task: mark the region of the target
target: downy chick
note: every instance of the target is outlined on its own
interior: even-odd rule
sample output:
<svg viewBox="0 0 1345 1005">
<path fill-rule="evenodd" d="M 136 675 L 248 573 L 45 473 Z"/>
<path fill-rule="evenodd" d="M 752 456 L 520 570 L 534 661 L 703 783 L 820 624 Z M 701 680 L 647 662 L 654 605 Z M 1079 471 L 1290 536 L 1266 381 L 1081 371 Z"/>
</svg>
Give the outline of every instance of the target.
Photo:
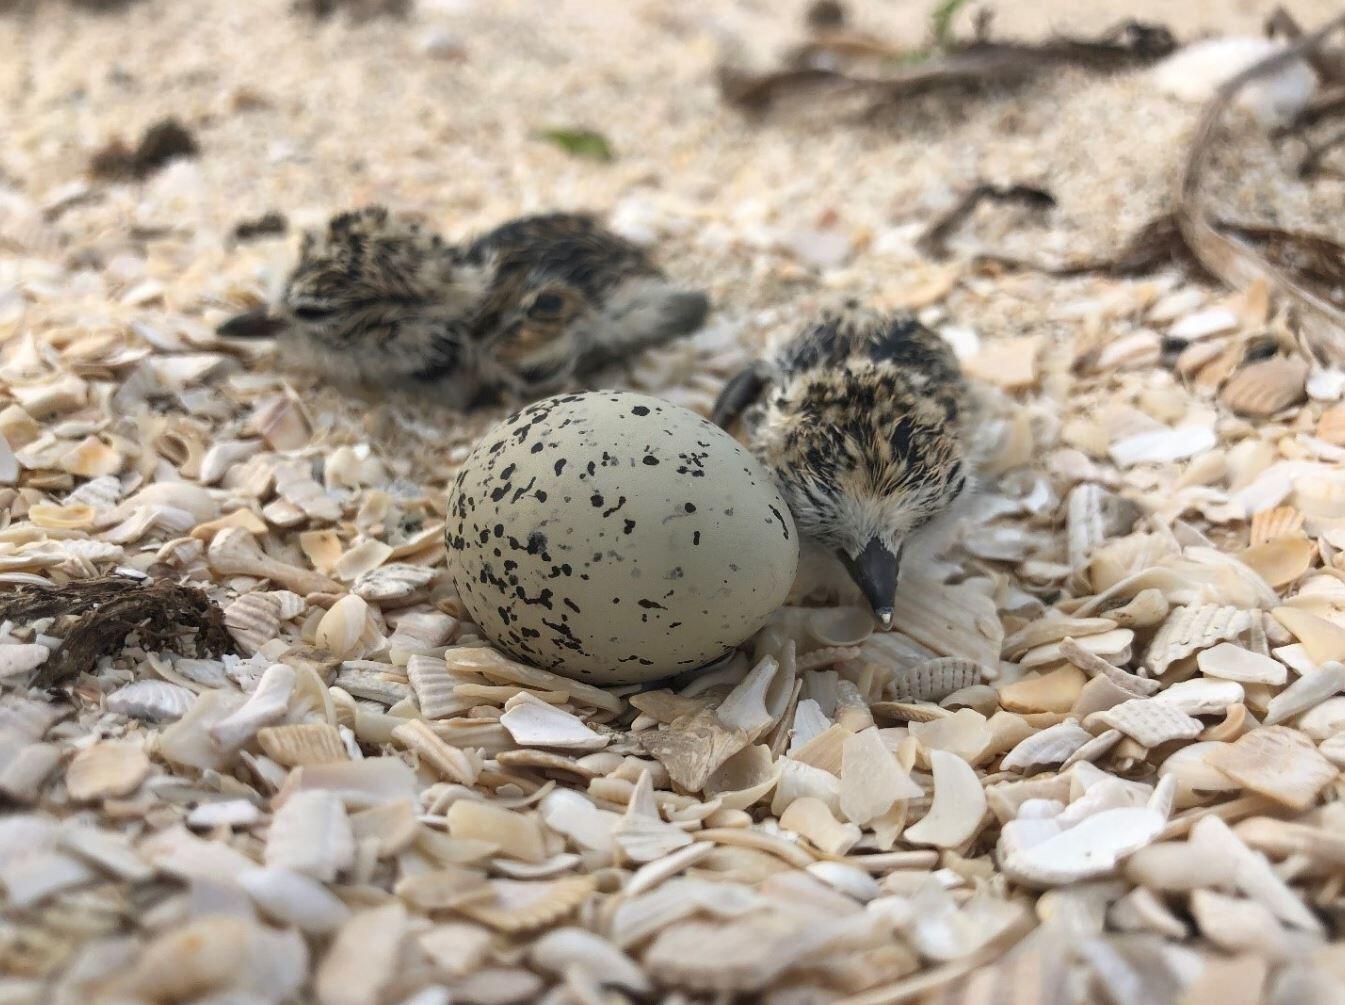
<svg viewBox="0 0 1345 1005">
<path fill-rule="evenodd" d="M 463 245 L 452 245 L 377 206 L 333 217 L 324 234 L 305 237 L 299 260 L 276 306 L 235 317 L 220 328 L 222 336 L 277 336 L 286 356 L 337 381 L 428 394 L 453 407 L 469 407 L 505 396 L 525 401 L 560 390 L 573 380 L 643 349 L 669 341 L 699 328 L 709 308 L 705 295 L 675 288 L 641 249 L 604 229 L 589 216 L 560 213 L 517 219 Z"/>
<path fill-rule="evenodd" d="M 855 311 L 825 315 L 806 327 L 769 358 L 740 373 L 727 384 L 716 405 L 712 420 L 725 427 L 741 414 L 747 445 L 774 476 L 803 536 L 837 555 L 885 628 L 890 626 L 900 564 L 907 540 L 942 514 L 966 491 L 971 477 L 967 435 L 972 416 L 972 397 L 951 351 L 941 338 L 908 316 Z"/>
</svg>

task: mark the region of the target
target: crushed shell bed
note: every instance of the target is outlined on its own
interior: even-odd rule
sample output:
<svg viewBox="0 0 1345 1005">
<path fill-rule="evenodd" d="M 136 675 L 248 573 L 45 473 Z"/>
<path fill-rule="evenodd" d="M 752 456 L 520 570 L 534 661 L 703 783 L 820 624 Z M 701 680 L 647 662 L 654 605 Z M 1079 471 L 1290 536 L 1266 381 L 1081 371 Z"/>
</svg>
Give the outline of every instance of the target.
<svg viewBox="0 0 1345 1005">
<path fill-rule="evenodd" d="M 1069 70 L 1008 95 L 920 99 L 893 124 L 820 120 L 800 111 L 751 122 L 717 102 L 710 69 L 726 34 L 778 51 L 797 34 L 800 10 L 726 5 L 713 19 L 669 4 L 557 3 L 541 33 L 526 5 L 424 0 L 410 20 L 307 22 L 278 1 L 211 5 L 150 0 L 101 17 L 51 2 L 1 20 L 0 136 L 0 585 L 65 588 L 115 572 L 199 586 L 222 610 L 231 653 L 188 657 L 137 630 L 77 677 L 30 690 L 26 682 L 61 650 L 60 617 L 0 624 L 0 1003 L 403 1005 L 624 1002 L 989 1002 L 1007 986 L 1020 1001 L 1188 1003 L 1345 1001 L 1345 803 L 1345 493 L 1340 372 L 1243 365 L 1248 340 L 1295 360 L 1292 331 L 1259 289 L 1229 294 L 1168 270 L 1137 279 L 1047 277 L 922 260 L 912 240 L 978 173 L 1000 181 L 1053 177 L 1062 208 L 1045 223 L 993 208 L 974 217 L 982 241 L 1083 257 L 1118 244 L 1164 204 L 1198 110 L 1154 91 L 1143 72 L 1099 78 Z M 706 412 L 721 382 L 758 346 L 843 295 L 919 311 L 1000 394 L 983 433 L 988 475 L 978 511 L 938 560 L 905 571 L 892 633 L 873 634 L 843 586 L 805 566 L 792 602 L 725 664 L 651 688 L 598 689 L 504 659 L 469 624 L 443 572 L 444 487 L 496 412 L 465 417 L 315 385 L 256 347 L 218 344 L 215 323 L 266 298 L 293 256 L 294 236 L 232 243 L 234 224 L 279 209 L 296 228 L 373 199 L 417 212 L 454 237 L 541 207 L 595 207 L 721 305 L 710 328 L 685 345 L 647 354 L 608 380 Z M 1294 180 L 1291 147 L 1238 119 L 1211 187 L 1234 219 L 1307 226 L 1339 239 L 1339 176 Z M 1259 17 L 1233 1 L 1171 7 L 1155 3 L 997 5 L 995 30 L 1020 37 L 1170 15 L 1181 38 L 1212 29 L 1257 33 Z M 90 181 L 82 172 L 96 148 L 172 113 L 191 125 L 202 151 L 140 182 Z M 604 129 L 618 153 L 610 165 L 576 159 L 535 139 L 536 128 L 575 121 Z M 857 5 L 863 25 L 911 41 L 927 30 L 922 5 Z M 1174 369 L 1158 364 L 1165 335 L 1200 332 Z M 1308 3 L 1295 13 L 1314 24 L 1332 5 Z"/>
</svg>

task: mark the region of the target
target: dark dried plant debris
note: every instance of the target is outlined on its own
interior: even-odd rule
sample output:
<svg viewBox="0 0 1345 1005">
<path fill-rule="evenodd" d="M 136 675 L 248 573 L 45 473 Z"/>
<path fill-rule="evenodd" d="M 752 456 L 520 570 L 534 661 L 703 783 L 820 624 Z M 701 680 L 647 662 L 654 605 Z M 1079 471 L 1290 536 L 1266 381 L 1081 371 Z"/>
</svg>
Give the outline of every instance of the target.
<svg viewBox="0 0 1345 1005">
<path fill-rule="evenodd" d="M 790 66 L 758 75 L 726 65 L 718 67 L 718 80 L 724 100 L 748 111 L 763 111 L 782 95 L 811 90 L 864 94 L 878 107 L 936 90 L 1025 83 L 1051 68 L 1075 66 L 1102 73 L 1150 64 L 1176 50 L 1175 39 L 1166 27 L 1128 20 L 1093 38 L 1056 37 L 1039 44 L 988 41 L 980 38 L 967 43 L 950 42 L 938 56 L 896 47 L 866 37 L 843 34 L 816 37 L 792 54 Z M 880 65 L 861 68 L 843 65 L 852 60 L 860 64 L 876 62 Z"/>
<path fill-rule="evenodd" d="M 247 241 L 266 236 L 281 235 L 286 232 L 288 225 L 287 219 L 282 213 L 275 211 L 270 211 L 259 217 L 241 221 L 235 225 L 232 234 L 234 241 Z"/>
<path fill-rule="evenodd" d="M 1036 210 L 1047 210 L 1055 207 L 1057 201 L 1049 191 L 1035 186 L 1019 184 L 1004 187 L 982 182 L 969 190 L 947 211 L 933 222 L 917 240 L 917 247 L 925 254 L 935 258 L 943 258 L 948 256 L 947 240 L 976 209 L 981 204 L 987 202 L 1017 205 Z"/>
<path fill-rule="evenodd" d="M 339 12 L 346 12 L 352 20 L 361 21 L 381 17 L 405 18 L 410 14 L 414 5 L 413 0 L 296 0 L 292 7 L 296 13 L 320 19 L 325 19 Z"/>
<path fill-rule="evenodd" d="M 113 180 L 136 179 L 143 180 L 176 158 L 193 157 L 199 153 L 199 147 L 192 133 L 175 118 L 167 118 L 150 126 L 134 149 L 129 148 L 119 139 L 112 141 L 95 155 L 90 166 L 91 173 L 96 177 Z"/>
<path fill-rule="evenodd" d="M 805 14 L 805 25 L 812 30 L 833 30 L 843 25 L 846 20 L 846 11 L 843 5 L 835 0 L 816 0 L 808 8 Z"/>
<path fill-rule="evenodd" d="M 21 587 L 0 599 L 0 623 L 7 620 L 22 624 L 45 618 L 57 619 L 45 633 L 62 639 L 62 644 L 35 673 L 30 686 L 47 687 L 92 671 L 99 657 L 117 653 L 130 633 L 137 632 L 145 648 L 176 648 L 198 656 L 218 656 L 233 650 L 233 644 L 225 628 L 221 609 L 203 591 L 166 580 L 140 580 L 119 576 L 111 576 L 73 582 L 49 590 Z"/>
</svg>

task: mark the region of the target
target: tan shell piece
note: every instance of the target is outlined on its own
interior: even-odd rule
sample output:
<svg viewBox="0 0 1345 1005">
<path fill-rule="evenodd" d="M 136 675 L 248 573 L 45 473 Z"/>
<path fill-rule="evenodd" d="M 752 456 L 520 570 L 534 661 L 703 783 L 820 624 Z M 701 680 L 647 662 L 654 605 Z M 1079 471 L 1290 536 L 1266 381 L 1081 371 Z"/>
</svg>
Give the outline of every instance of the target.
<svg viewBox="0 0 1345 1005">
<path fill-rule="evenodd" d="M 1337 404 L 1323 411 L 1316 428 L 1316 437 L 1337 446 L 1345 446 L 1345 404 Z"/>
<path fill-rule="evenodd" d="M 506 855 L 526 862 L 539 863 L 547 858 L 543 833 L 535 818 L 509 809 L 472 799 L 459 799 L 448 809 L 447 818 L 449 833 L 455 838 L 470 839 L 494 844 Z"/>
<path fill-rule="evenodd" d="M 1273 698 L 1268 705 L 1263 721 L 1265 725 L 1274 725 L 1316 706 L 1328 698 L 1345 690 L 1345 665 L 1335 662 L 1328 662 L 1316 671 L 1303 675 Z"/>
<path fill-rule="evenodd" d="M 1133 699 L 1090 717 L 1133 738 L 1144 747 L 1153 747 L 1174 739 L 1191 739 L 1200 734 L 1204 727 L 1199 720 L 1186 714 L 1173 705 L 1153 698 L 1143 699 Z"/>
<path fill-rule="evenodd" d="M 324 882 L 331 882 L 339 872 L 350 867 L 354 863 L 356 851 L 352 829 L 341 800 L 331 792 L 322 790 L 307 790 L 292 793 L 275 813 L 267 837 L 265 860 L 267 866 L 290 869 Z"/>
<path fill-rule="evenodd" d="M 1236 553 L 1237 557 L 1273 587 L 1283 587 L 1296 580 L 1310 569 L 1317 552 L 1316 546 L 1305 538 L 1281 537 L 1266 543 L 1253 546 Z"/>
<path fill-rule="evenodd" d="M 943 848 L 958 847 L 970 839 L 980 827 L 986 808 L 986 795 L 973 769 L 962 759 L 945 751 L 933 750 L 929 754 L 934 776 L 934 800 L 924 818 L 904 831 L 904 839 L 914 844 L 929 844 Z"/>
<path fill-rule="evenodd" d="M 1074 639 L 1077 645 L 1087 651 L 1102 657 L 1111 657 L 1117 662 L 1123 662 L 1128 656 L 1135 633 L 1129 629 L 1114 629 L 1109 631 Z M 1062 660 L 1061 642 L 1055 642 L 1033 648 L 1018 660 L 1019 666 L 1025 670 L 1052 665 Z"/>
<path fill-rule="evenodd" d="M 909 776 L 883 742 L 876 728 L 869 728 L 846 739 L 843 746 L 840 799 L 842 813 L 851 822 L 862 826 L 887 812 L 896 801 L 923 797 L 924 792 Z"/>
<path fill-rule="evenodd" d="M 476 702 L 457 697 L 455 687 L 459 681 L 451 675 L 441 657 L 415 655 L 407 663 L 407 674 L 423 717 L 432 720 L 446 718 L 463 713 Z"/>
<path fill-rule="evenodd" d="M 1272 611 L 1274 618 L 1294 635 L 1304 646 L 1313 662 L 1320 664 L 1333 660 L 1338 661 L 1345 660 L 1345 629 L 1310 612 L 1297 608 L 1284 606 L 1276 608 Z"/>
<path fill-rule="evenodd" d="M 279 602 L 270 595 L 263 593 L 249 593 L 239 597 L 224 609 L 224 625 L 247 654 L 255 653 L 267 643 L 278 637 L 281 623 Z"/>
<path fill-rule="evenodd" d="M 1307 362 L 1299 356 L 1260 360 L 1244 367 L 1226 382 L 1220 392 L 1220 400 L 1238 415 L 1262 418 L 1270 416 L 1304 400 L 1306 396 Z"/>
<path fill-rule="evenodd" d="M 1019 712 L 1067 712 L 1073 707 L 1087 679 L 1082 671 L 1073 666 L 1065 666 L 1039 677 L 1027 678 L 1002 687 L 999 692 L 1001 706 L 1008 711 Z"/>
<path fill-rule="evenodd" d="M 1148 628 L 1161 624 L 1170 612 L 1170 605 L 1162 590 L 1151 588 L 1142 590 L 1121 607 L 1114 608 L 1106 611 L 1106 616 L 1122 628 Z"/>
<path fill-rule="evenodd" d="M 706 709 L 693 715 L 679 719 L 665 727 L 637 734 L 640 745 L 664 765 L 673 781 L 687 791 L 701 791 L 709 777 L 729 758 L 749 744 L 747 733 L 726 727 L 712 710 Z"/>
<path fill-rule="evenodd" d="M 779 822 L 781 828 L 797 833 L 822 852 L 833 855 L 843 855 L 859 842 L 861 835 L 860 828 L 851 823 L 842 823 L 835 818 L 823 801 L 810 797 L 802 797 L 792 801 L 781 815 Z"/>
<path fill-rule="evenodd" d="M 273 760 L 285 767 L 291 767 L 308 764 L 330 763 L 348 760 L 349 755 L 336 728 L 326 723 L 304 723 L 265 727 L 258 731 L 257 740 L 263 751 Z"/>
<path fill-rule="evenodd" d="M 207 559 L 212 569 L 226 575 L 245 575 L 272 580 L 299 594 L 315 592 L 341 593 L 342 588 L 339 583 L 319 574 L 287 565 L 265 555 L 251 534 L 240 528 L 233 527 L 219 531 L 212 540 L 207 552 Z"/>
<path fill-rule="evenodd" d="M 141 745 L 130 741 L 101 741 L 81 750 L 72 760 L 66 770 L 66 786 L 71 798 L 80 802 L 124 796 L 136 790 L 149 774 L 150 761 Z"/>
<path fill-rule="evenodd" d="M 1000 766 L 1002 770 L 1012 770 L 1025 772 L 1063 762 L 1094 738 L 1092 733 L 1082 727 L 1074 720 L 1068 720 L 1031 735 L 1020 742 L 1002 759 Z"/>
<path fill-rule="evenodd" d="M 1269 657 L 1251 651 L 1232 643 L 1225 642 L 1203 651 L 1196 658 L 1201 672 L 1209 676 L 1245 683 L 1280 685 L 1286 682 L 1288 670 L 1282 663 Z"/>
<path fill-rule="evenodd" d="M 564 878 L 540 881 L 518 881 L 506 879 L 494 879 L 489 882 L 490 899 L 473 900 L 458 907 L 459 912 L 498 931 L 512 934 L 532 931 L 555 924 L 575 910 L 592 892 L 596 881 L 590 876 L 572 876 Z"/>
<path fill-rule="evenodd" d="M 1234 742 L 1212 751 L 1207 761 L 1246 787 L 1300 812 L 1311 806 L 1321 790 L 1338 776 L 1339 772 L 1301 732 L 1281 726 L 1267 726 L 1247 733 Z"/>
<path fill-rule="evenodd" d="M 435 734 L 427 722 L 423 720 L 410 720 L 392 730 L 392 737 L 408 749 L 416 752 L 423 763 L 432 767 L 440 776 L 457 783 L 470 786 L 475 783 L 483 767 L 483 763 L 479 752 L 463 750 L 446 742 Z"/>
<path fill-rule="evenodd" d="M 1144 665 L 1154 675 L 1160 674 L 1172 663 L 1219 642 L 1234 639 L 1252 627 L 1251 612 L 1235 607 L 1210 605 L 1176 607 L 1155 635 L 1144 658 Z"/>
<path fill-rule="evenodd" d="M 1091 676 L 1105 678 L 1120 688 L 1138 696 L 1146 696 L 1155 693 L 1161 686 L 1160 682 L 1133 674 L 1109 663 L 1098 656 L 1077 645 L 1073 639 L 1065 639 L 1060 643 L 1062 653 L 1073 664 Z"/>
<path fill-rule="evenodd" d="M 1283 538 L 1302 538 L 1305 517 L 1299 510 L 1290 506 L 1280 506 L 1257 511 L 1252 515 L 1250 530 L 1250 547 L 1256 547 Z"/>
<path fill-rule="evenodd" d="M 1078 638 L 1110 632 L 1118 627 L 1116 622 L 1109 617 L 1077 618 L 1039 618 L 1004 639 L 1001 656 L 1012 661 L 1035 648 L 1057 642 L 1068 637 Z"/>
</svg>

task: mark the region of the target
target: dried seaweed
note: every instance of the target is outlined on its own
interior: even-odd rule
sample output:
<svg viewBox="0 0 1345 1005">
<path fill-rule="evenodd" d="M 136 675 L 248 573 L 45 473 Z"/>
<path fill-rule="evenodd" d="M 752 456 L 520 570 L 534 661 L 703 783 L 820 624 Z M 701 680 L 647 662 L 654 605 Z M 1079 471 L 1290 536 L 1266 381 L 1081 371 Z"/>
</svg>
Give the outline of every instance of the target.
<svg viewBox="0 0 1345 1005">
<path fill-rule="evenodd" d="M 187 646 L 195 656 L 218 656 L 234 648 L 225 628 L 221 609 L 200 590 L 164 580 L 143 581 L 117 575 L 69 583 L 49 590 L 21 587 L 0 600 L 0 621 L 23 623 L 46 618 L 57 618 L 48 633 L 64 639 L 51 658 L 35 672 L 30 685 L 45 688 L 92 670 L 98 658 L 116 651 L 129 633 L 140 632 L 142 643 L 152 642 L 160 646 Z"/>
<path fill-rule="evenodd" d="M 239 221 L 235 226 L 232 233 L 233 240 L 237 242 L 247 241 L 266 236 L 281 235 L 285 233 L 288 227 L 288 222 L 284 214 L 276 211 L 270 211 L 259 217 Z"/>
<path fill-rule="evenodd" d="M 954 206 L 934 221 L 916 241 L 918 249 L 933 258 L 944 258 L 948 256 L 947 240 L 975 210 L 983 202 L 1021 205 L 1031 209 L 1042 210 L 1054 208 L 1057 204 L 1054 196 L 1047 190 L 1034 186 L 1019 184 L 1008 186 L 998 186 L 987 183 L 981 183 L 972 188 L 959 199 Z"/>
<path fill-rule="evenodd" d="M 144 179 L 175 159 L 196 156 L 199 152 L 199 147 L 192 133 L 176 119 L 168 118 L 155 123 L 148 128 L 134 149 L 127 147 L 122 140 L 114 140 L 94 155 L 89 170 L 95 177 L 113 180 Z"/>
<path fill-rule="evenodd" d="M 1165 27 L 1128 20 L 1094 38 L 1057 37 L 1040 44 L 977 40 L 963 44 L 949 44 L 943 53 L 928 57 L 862 37 L 844 35 L 816 37 L 795 53 L 793 65 L 765 74 L 752 74 L 721 64 L 717 77 L 724 100 L 747 111 L 762 112 L 782 95 L 823 87 L 839 92 L 865 94 L 876 108 L 932 91 L 1024 83 L 1050 68 L 1073 65 L 1102 74 L 1148 64 L 1174 51 L 1177 42 Z M 817 65 L 812 61 L 821 54 L 840 59 L 861 56 L 902 64 L 868 75 Z"/>
</svg>

